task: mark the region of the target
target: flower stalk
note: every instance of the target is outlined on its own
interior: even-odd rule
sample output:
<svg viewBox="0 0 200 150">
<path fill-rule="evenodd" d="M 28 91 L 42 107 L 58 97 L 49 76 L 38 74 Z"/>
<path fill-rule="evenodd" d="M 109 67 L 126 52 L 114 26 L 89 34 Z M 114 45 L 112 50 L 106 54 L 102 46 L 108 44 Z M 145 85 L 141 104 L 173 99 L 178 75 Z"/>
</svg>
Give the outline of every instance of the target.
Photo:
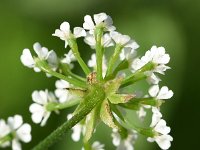
<svg viewBox="0 0 200 150">
<path fill-rule="evenodd" d="M 90 113 L 95 107 L 96 106 L 105 99 L 105 93 L 103 87 L 100 85 L 97 84 L 93 86 L 92 85 L 90 93 L 85 97 L 85 100 L 86 102 L 83 107 L 82 106 L 78 112 L 76 112 L 76 113 L 70 120 L 65 122 L 64 124 L 59 127 L 54 131 L 46 138 L 33 148 L 32 150 L 42 150 L 47 149 L 52 145 L 58 141 L 62 137 L 66 134 L 66 132 L 83 119 L 84 119 L 86 115 Z"/>
</svg>

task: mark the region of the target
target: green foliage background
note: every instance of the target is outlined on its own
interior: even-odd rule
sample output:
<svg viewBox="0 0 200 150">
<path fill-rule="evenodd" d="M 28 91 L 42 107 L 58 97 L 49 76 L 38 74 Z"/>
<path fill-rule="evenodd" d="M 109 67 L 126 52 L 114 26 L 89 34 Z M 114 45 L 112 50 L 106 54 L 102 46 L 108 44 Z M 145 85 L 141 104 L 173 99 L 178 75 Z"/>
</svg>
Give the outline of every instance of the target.
<svg viewBox="0 0 200 150">
<path fill-rule="evenodd" d="M 21 63 L 19 58 L 24 48 L 32 48 L 32 44 L 37 41 L 50 49 L 54 49 L 61 56 L 65 51 L 63 41 L 51 36 L 55 29 L 65 20 L 70 22 L 72 26 L 81 26 L 83 22 L 83 17 L 87 14 L 92 14 L 101 12 L 105 12 L 111 16 L 118 31 L 129 35 L 137 41 L 140 46 L 138 50 L 140 56 L 153 45 L 164 46 L 171 57 L 170 65 L 172 69 L 166 72 L 166 76 L 160 76 L 162 80 L 161 84 L 169 86 L 175 93 L 174 97 L 162 107 L 162 111 L 166 120 L 172 129 L 172 135 L 174 139 L 171 150 L 183 150 L 194 149 L 199 146 L 199 107 L 200 103 L 199 98 L 199 59 L 200 53 L 199 48 L 200 36 L 200 0 L 194 0 L 122 0 L 32 0 L 1 0 L 0 3 L 0 96 L 0 118 L 6 118 L 15 114 L 20 114 L 24 116 L 25 122 L 31 123 L 33 130 L 33 141 L 29 144 L 23 145 L 24 149 L 29 149 L 45 137 L 58 126 L 66 120 L 66 114 L 73 111 L 73 108 L 62 112 L 60 116 L 52 115 L 49 120 L 47 126 L 42 128 L 32 123 L 28 109 L 29 105 L 32 103 L 31 98 L 31 94 L 33 90 L 38 90 L 47 88 L 53 91 L 54 87 L 55 78 L 48 78 L 42 73 L 34 73 L 33 70 L 25 68 Z M 106 144 L 106 149 L 111 150 L 115 148 L 111 145 L 110 130 L 102 124 L 94 138 Z M 61 150 L 66 149 L 68 150 L 81 149 L 81 143 L 73 143 L 70 137 L 70 132 L 64 139 L 50 149 L 55 150 Z M 141 136 L 136 144 L 136 150 L 152 150 L 159 149 L 156 144 L 150 144 Z M 89 50 L 89 47 L 81 46 L 81 53 L 86 61 L 94 50 Z M 74 72 L 81 74 L 79 66 Z"/>
</svg>

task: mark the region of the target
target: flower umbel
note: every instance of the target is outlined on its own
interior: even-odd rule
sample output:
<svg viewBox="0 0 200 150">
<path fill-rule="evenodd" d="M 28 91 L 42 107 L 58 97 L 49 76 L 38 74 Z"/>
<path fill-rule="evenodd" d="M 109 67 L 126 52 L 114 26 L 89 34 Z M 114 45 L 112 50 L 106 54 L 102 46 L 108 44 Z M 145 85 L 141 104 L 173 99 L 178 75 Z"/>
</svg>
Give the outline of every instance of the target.
<svg viewBox="0 0 200 150">
<path fill-rule="evenodd" d="M 93 141 L 92 137 L 98 129 L 97 126 L 101 123 L 103 123 L 112 129 L 112 133 L 113 143 L 117 150 L 133 150 L 135 141 L 140 134 L 146 136 L 150 142 L 156 141 L 160 148 L 165 150 L 169 148 L 173 139 L 169 134 L 171 128 L 166 125 L 166 121 L 162 119 L 162 115 L 160 111 L 161 107 L 165 100 L 169 99 L 173 96 L 173 92 L 166 86 L 159 88 L 159 83 L 161 80 L 156 74 L 160 74 L 164 75 L 167 70 L 171 68 L 167 66 L 170 60 L 170 56 L 166 52 L 164 47 L 153 46 L 140 59 L 137 55 L 136 49 L 140 47 L 131 37 L 118 32 L 113 24 L 112 18 L 105 13 L 100 13 L 93 16 L 87 15 L 84 18 L 83 27 L 76 27 L 70 30 L 70 24 L 65 21 L 60 25 L 60 29 L 56 29 L 52 35 L 58 37 L 65 42 L 65 48 L 70 47 L 69 51 L 65 51 L 63 55 L 59 58 L 53 50 L 49 51 L 46 47 L 42 47 L 39 43 L 34 43 L 33 48 L 37 56 L 32 56 L 30 49 L 24 49 L 20 58 L 22 63 L 29 68 L 33 68 L 36 72 L 43 71 L 49 76 L 53 76 L 57 78 L 55 92 L 50 92 L 47 90 L 34 91 L 32 95 L 33 103 L 29 108 L 33 122 L 42 126 L 46 124 L 52 112 L 60 113 L 60 111 L 69 107 L 76 106 L 74 112 L 67 115 L 67 121 L 57 129 L 51 133 L 48 137 L 34 148 L 34 150 L 42 150 L 47 149 L 59 139 L 66 134 L 69 129 L 73 130 L 71 138 L 76 142 L 82 140 L 83 142 L 83 149 L 88 150 L 104 150 L 104 145 L 97 141 Z M 29 142 L 31 139 L 30 133 L 31 127 L 26 124 L 22 125 L 22 120 L 18 115 L 13 118 L 8 119 L 8 125 L 4 120 L 0 120 L 0 147 L 6 147 L 12 143 L 13 147 L 21 147 L 18 141 Z M 152 122 L 149 128 L 143 128 L 129 120 L 126 114 L 128 108 L 131 111 L 127 113 L 136 113 L 143 122 L 147 113 L 146 109 L 153 109 Z M 91 58 L 87 63 L 82 59 L 77 42 L 77 38 L 84 37 L 83 41 L 95 50 L 95 54 L 91 49 Z M 145 80 L 150 84 L 149 91 L 139 96 L 135 94 L 137 90 L 137 84 L 134 83 Z M 72 62 L 77 61 L 85 75 L 77 75 L 72 68 L 76 67 Z M 134 85 L 134 88 L 126 88 L 131 85 Z M 86 55 L 90 51 L 84 51 Z"/>
</svg>

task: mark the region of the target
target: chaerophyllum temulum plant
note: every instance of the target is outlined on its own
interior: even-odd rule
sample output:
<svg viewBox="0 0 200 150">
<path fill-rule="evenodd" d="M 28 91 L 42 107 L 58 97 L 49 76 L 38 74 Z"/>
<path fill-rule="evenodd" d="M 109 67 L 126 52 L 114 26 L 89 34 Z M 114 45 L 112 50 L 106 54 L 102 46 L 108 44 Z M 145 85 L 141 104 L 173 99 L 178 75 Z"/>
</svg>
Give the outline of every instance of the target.
<svg viewBox="0 0 200 150">
<path fill-rule="evenodd" d="M 87 15 L 84 18 L 83 27 L 75 27 L 72 31 L 68 22 L 64 22 L 60 25 L 60 29 L 56 29 L 52 35 L 58 37 L 65 42 L 66 54 L 59 59 L 54 50 L 49 50 L 38 43 L 33 44 L 33 49 L 36 54 L 32 56 L 30 49 L 24 49 L 21 56 L 21 61 L 27 68 L 33 68 L 35 72 L 45 72 L 47 77 L 55 77 L 59 79 L 55 82 L 56 90 L 51 92 L 47 90 L 33 91 L 32 96 L 33 102 L 29 108 L 33 122 L 44 127 L 51 113 L 59 114 L 59 111 L 73 106 L 77 106 L 73 113 L 66 115 L 67 120 L 59 127 L 32 149 L 35 150 L 46 150 L 61 138 L 71 129 L 73 130 L 71 137 L 76 142 L 82 139 L 83 143 L 83 149 L 88 150 L 104 150 L 104 145 L 97 141 L 92 141 L 91 138 L 95 132 L 98 125 L 102 122 L 112 129 L 112 142 L 117 150 L 133 150 L 135 142 L 139 134 L 147 137 L 147 141 L 152 142 L 156 142 L 161 149 L 165 150 L 170 148 L 173 138 L 169 135 L 170 129 L 161 115 L 160 108 L 165 101 L 173 96 L 173 92 L 165 86 L 161 87 L 158 85 L 161 80 L 156 74 L 163 74 L 171 67 L 165 66 L 170 62 L 170 57 L 165 51 L 164 47 L 159 47 L 153 46 L 140 58 L 136 55 L 138 44 L 127 35 L 124 35 L 116 31 L 111 17 L 104 13 L 100 13 L 93 16 Z M 0 123 L 0 147 L 6 147 L 12 145 L 12 150 L 20 150 L 21 146 L 20 141 L 27 143 L 31 141 L 31 127 L 28 123 L 23 124 L 23 119 L 19 114 L 13 117 L 9 117 L 7 122 L 1 118 Z M 130 121 L 125 112 L 127 109 L 136 114 L 143 121 L 148 109 L 152 111 L 152 120 L 150 125 L 146 126 L 139 126 Z M 76 38 L 84 38 L 85 43 L 89 45 L 95 52 L 87 63 L 84 62 L 79 52 L 78 44 Z M 149 89 L 145 94 L 137 94 L 137 89 L 127 90 L 125 89 L 142 80 L 148 81 Z M 77 61 L 85 74 L 84 77 L 73 73 L 73 61 Z M 107 47 L 113 47 L 113 53 L 109 58 L 104 53 L 111 49 Z"/>
</svg>

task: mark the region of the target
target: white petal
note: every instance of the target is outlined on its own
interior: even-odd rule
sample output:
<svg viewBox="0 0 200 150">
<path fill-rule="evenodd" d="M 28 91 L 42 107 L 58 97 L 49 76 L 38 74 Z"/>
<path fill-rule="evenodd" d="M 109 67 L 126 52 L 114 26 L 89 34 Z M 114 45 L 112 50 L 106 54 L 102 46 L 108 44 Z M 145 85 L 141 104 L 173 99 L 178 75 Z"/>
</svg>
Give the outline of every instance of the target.
<svg viewBox="0 0 200 150">
<path fill-rule="evenodd" d="M 68 22 L 63 22 L 60 26 L 60 30 L 67 34 L 69 34 L 70 30 L 70 26 Z"/>
<path fill-rule="evenodd" d="M 51 50 L 48 54 L 47 57 L 47 61 L 49 65 L 52 69 L 56 69 L 58 66 L 58 58 L 55 52 L 56 51 Z"/>
<path fill-rule="evenodd" d="M 109 47 L 114 45 L 114 43 L 113 43 L 111 38 L 109 34 L 104 34 L 102 40 L 102 45 L 105 47 Z"/>
<path fill-rule="evenodd" d="M 16 132 L 19 139 L 24 142 L 27 143 L 31 141 L 31 133 L 30 135 L 31 130 L 31 126 L 28 124 L 23 124 Z"/>
<path fill-rule="evenodd" d="M 50 116 L 51 112 L 45 112 L 44 117 L 43 115 L 43 119 L 41 123 L 41 126 L 45 126 L 47 121 Z"/>
<path fill-rule="evenodd" d="M 157 98 L 160 99 L 170 99 L 173 95 L 173 91 L 168 89 L 168 87 L 167 86 L 163 86 L 160 90 L 160 92 L 158 94 Z"/>
<path fill-rule="evenodd" d="M 35 91 L 32 93 L 32 97 L 33 101 L 39 104 L 46 104 L 47 102 L 47 92 L 45 91 Z"/>
<path fill-rule="evenodd" d="M 157 137 L 155 138 L 157 139 L 155 139 L 157 143 L 161 149 L 166 150 L 170 148 L 171 146 L 171 141 L 173 141 L 173 138 L 169 135 L 162 135 Z"/>
<path fill-rule="evenodd" d="M 80 124 L 75 125 L 72 129 L 73 131 L 73 132 L 71 136 L 72 136 L 72 139 L 76 142 L 80 140 L 80 139 L 82 128 Z"/>
<path fill-rule="evenodd" d="M 6 123 L 5 120 L 1 119 L 0 122 L 0 139 L 11 132 L 10 128 L 9 127 Z"/>
<path fill-rule="evenodd" d="M 86 35 L 86 33 L 84 29 L 80 27 L 75 27 L 73 33 L 76 38 L 83 37 L 87 36 Z"/>
<path fill-rule="evenodd" d="M 83 25 L 84 29 L 89 30 L 93 30 L 95 26 L 94 25 L 94 24 L 90 15 L 86 15 L 84 18 L 85 23 L 84 21 Z"/>
<path fill-rule="evenodd" d="M 154 129 L 155 131 L 165 135 L 169 133 L 171 129 L 169 129 L 171 128 L 166 126 L 166 121 L 162 119 L 157 123 L 157 124 Z"/>
<path fill-rule="evenodd" d="M 152 85 L 154 86 L 150 87 L 149 92 L 150 96 L 152 97 L 156 97 L 159 91 L 159 86 L 157 85 Z"/>
<path fill-rule="evenodd" d="M 95 37 L 91 34 L 86 34 L 88 35 L 84 38 L 84 42 L 89 45 L 92 47 L 90 48 L 95 48 L 96 42 Z"/>
<path fill-rule="evenodd" d="M 21 148 L 22 150 L 21 145 L 17 139 L 13 139 L 12 142 L 12 150 L 21 150 Z"/>
<path fill-rule="evenodd" d="M 129 47 L 135 50 L 135 49 L 139 48 L 139 46 L 134 40 L 130 40 L 125 46 L 125 47 Z"/>
<path fill-rule="evenodd" d="M 40 42 L 39 44 L 38 42 L 33 45 L 34 50 L 37 54 L 40 59 L 46 59 L 48 53 L 48 49 L 45 47 L 41 47 Z"/>
<path fill-rule="evenodd" d="M 155 127 L 155 126 L 160 120 L 162 116 L 162 115 L 158 109 L 159 108 L 153 107 L 152 108 L 152 113 L 153 111 L 152 120 L 150 127 Z"/>
<path fill-rule="evenodd" d="M 30 105 L 29 110 L 32 114 L 32 116 L 31 116 L 34 123 L 40 123 L 44 115 L 45 111 L 44 107 L 41 106 L 41 105 L 34 103 Z"/>
<path fill-rule="evenodd" d="M 147 82 L 150 84 L 157 84 L 162 80 L 160 78 L 150 71 L 149 72 L 145 72 L 145 73 L 147 76 Z"/>
<path fill-rule="evenodd" d="M 107 17 L 106 13 L 98 13 L 100 14 L 95 14 L 94 16 L 94 20 L 96 24 L 97 25 L 101 23 L 102 22 L 107 19 Z"/>
<path fill-rule="evenodd" d="M 20 58 L 20 59 L 23 64 L 24 65 L 30 68 L 33 68 L 35 64 L 34 60 L 31 54 L 29 49 L 24 49 Z"/>
<path fill-rule="evenodd" d="M 104 150 L 104 144 L 101 144 L 99 141 L 95 141 L 92 145 L 92 150 Z"/>
<path fill-rule="evenodd" d="M 56 88 L 65 89 L 65 88 L 69 88 L 70 87 L 70 83 L 64 80 L 57 80 L 55 84 Z"/>
<path fill-rule="evenodd" d="M 96 67 L 96 54 L 95 53 L 91 55 L 91 58 L 88 62 L 88 66 L 91 67 Z"/>
<path fill-rule="evenodd" d="M 22 116 L 18 115 L 13 116 L 15 117 L 9 117 L 8 120 L 8 124 L 12 130 L 18 129 L 22 124 L 23 122 Z"/>
<path fill-rule="evenodd" d="M 115 146 L 119 146 L 120 144 L 121 139 L 120 135 L 116 129 L 113 129 L 113 131 L 111 135 L 113 139 L 112 140 L 113 145 Z"/>
</svg>

